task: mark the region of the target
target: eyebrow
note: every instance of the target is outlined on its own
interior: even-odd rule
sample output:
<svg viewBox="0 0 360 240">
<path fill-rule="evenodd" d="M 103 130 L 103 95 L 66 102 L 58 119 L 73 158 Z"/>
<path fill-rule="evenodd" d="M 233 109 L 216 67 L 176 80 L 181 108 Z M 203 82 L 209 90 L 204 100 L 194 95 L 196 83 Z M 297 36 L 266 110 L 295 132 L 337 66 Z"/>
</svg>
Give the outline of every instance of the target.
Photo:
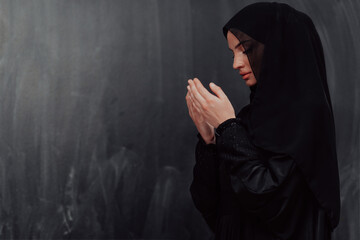
<svg viewBox="0 0 360 240">
<path fill-rule="evenodd" d="M 250 41 L 248 40 L 244 40 L 240 42 L 233 48 L 235 49 L 244 43 Z M 229 48 L 230 52 L 231 51 L 233 50 Z"/>
</svg>

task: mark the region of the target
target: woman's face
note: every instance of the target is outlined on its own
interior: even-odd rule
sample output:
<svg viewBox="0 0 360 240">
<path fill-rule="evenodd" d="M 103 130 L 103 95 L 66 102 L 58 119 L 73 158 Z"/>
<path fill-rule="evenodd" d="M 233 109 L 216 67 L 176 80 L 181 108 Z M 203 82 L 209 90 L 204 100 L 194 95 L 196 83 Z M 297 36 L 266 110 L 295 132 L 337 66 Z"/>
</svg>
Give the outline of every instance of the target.
<svg viewBox="0 0 360 240">
<path fill-rule="evenodd" d="M 239 73 L 245 81 L 246 85 L 250 87 L 250 86 L 255 85 L 257 81 L 250 65 L 247 55 L 243 46 L 240 42 L 232 32 L 228 31 L 227 34 L 227 40 L 229 48 L 233 53 L 233 68 L 239 70 Z"/>
</svg>

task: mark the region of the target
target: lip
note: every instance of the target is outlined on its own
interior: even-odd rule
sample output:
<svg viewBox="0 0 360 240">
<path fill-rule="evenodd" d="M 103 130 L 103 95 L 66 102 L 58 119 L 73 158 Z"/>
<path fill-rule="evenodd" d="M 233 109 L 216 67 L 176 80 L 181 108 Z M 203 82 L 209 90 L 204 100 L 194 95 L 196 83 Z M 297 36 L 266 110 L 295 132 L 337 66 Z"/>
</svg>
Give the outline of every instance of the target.
<svg viewBox="0 0 360 240">
<path fill-rule="evenodd" d="M 249 77 L 251 72 L 247 72 L 249 73 L 241 74 L 240 74 L 244 80 L 248 79 Z"/>
</svg>

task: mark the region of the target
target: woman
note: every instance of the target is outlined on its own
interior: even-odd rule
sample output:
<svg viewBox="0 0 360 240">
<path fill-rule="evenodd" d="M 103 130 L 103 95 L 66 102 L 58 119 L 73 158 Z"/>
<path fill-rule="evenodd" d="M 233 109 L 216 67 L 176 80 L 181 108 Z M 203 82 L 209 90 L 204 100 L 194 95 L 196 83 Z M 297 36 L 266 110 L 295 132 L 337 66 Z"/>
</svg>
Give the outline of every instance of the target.
<svg viewBox="0 0 360 240">
<path fill-rule="evenodd" d="M 190 191 L 195 205 L 215 234 L 216 239 L 289 239 L 293 240 L 330 239 L 332 230 L 338 225 L 340 210 L 339 182 L 333 112 L 327 83 L 324 56 L 320 39 L 311 20 L 307 15 L 292 8 L 286 4 L 272 2 L 251 4 L 240 11 L 223 27 L 223 33 L 234 56 L 233 68 L 239 71 L 251 91 L 250 102 L 235 116 L 234 109 L 222 89 L 211 83 L 210 88 L 216 95 L 210 94 L 198 79 L 190 80 L 186 97 L 189 113 L 197 128 L 199 141 L 196 146 L 196 159 Z"/>
</svg>

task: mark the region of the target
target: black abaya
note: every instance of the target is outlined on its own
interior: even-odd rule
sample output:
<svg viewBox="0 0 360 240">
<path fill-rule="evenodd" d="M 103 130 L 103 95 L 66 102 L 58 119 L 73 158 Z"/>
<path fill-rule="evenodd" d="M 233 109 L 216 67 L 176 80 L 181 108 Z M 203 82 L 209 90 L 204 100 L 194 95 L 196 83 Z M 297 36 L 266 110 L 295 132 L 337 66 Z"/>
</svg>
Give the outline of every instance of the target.
<svg viewBox="0 0 360 240">
<path fill-rule="evenodd" d="M 227 120 L 218 126 L 218 135 L 215 144 L 206 144 L 198 133 L 199 140 L 196 146 L 196 163 L 194 169 L 194 176 L 190 191 L 195 205 L 200 212 L 218 240 L 265 240 L 278 239 L 305 240 L 324 240 L 330 239 L 330 226 L 324 210 L 320 207 L 292 158 L 285 155 L 277 155 L 257 149 L 249 140 L 243 122 L 245 118 L 238 117 L 246 112 L 245 107 L 236 118 Z"/>
</svg>

